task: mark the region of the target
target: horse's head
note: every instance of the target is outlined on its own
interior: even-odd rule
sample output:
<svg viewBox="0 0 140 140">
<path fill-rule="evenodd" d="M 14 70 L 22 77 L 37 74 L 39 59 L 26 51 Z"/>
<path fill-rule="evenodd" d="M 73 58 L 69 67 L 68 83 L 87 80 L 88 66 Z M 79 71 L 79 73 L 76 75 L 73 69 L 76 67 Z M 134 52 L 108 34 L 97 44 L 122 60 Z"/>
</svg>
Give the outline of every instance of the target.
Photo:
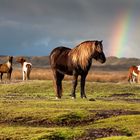
<svg viewBox="0 0 140 140">
<path fill-rule="evenodd" d="M 95 41 L 95 47 L 93 57 L 95 59 L 101 63 L 104 63 L 106 60 L 105 53 L 104 55 L 103 48 L 102 41 Z"/>
<path fill-rule="evenodd" d="M 13 56 L 8 56 L 8 61 L 11 62 L 13 61 Z"/>
<path fill-rule="evenodd" d="M 26 60 L 22 57 L 18 57 L 20 58 L 17 58 L 16 62 L 23 64 Z"/>
</svg>

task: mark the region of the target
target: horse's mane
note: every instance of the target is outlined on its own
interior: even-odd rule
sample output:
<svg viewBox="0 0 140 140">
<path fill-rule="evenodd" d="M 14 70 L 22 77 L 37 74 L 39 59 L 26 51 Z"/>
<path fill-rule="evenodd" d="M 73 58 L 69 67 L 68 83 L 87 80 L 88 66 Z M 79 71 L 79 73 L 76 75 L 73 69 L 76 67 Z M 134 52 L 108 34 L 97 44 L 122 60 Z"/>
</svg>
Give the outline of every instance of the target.
<svg viewBox="0 0 140 140">
<path fill-rule="evenodd" d="M 85 69 L 88 63 L 89 59 L 93 53 L 95 46 L 96 41 L 85 41 L 81 43 L 74 48 L 69 52 L 69 54 L 71 57 L 73 65 L 77 66 L 79 65 L 84 69 Z"/>
</svg>

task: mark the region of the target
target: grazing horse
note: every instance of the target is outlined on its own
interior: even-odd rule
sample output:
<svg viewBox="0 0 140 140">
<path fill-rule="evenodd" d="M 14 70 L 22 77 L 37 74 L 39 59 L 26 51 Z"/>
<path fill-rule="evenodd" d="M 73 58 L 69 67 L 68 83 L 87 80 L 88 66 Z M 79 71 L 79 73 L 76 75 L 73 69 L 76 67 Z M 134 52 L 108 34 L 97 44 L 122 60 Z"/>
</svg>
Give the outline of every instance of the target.
<svg viewBox="0 0 140 140">
<path fill-rule="evenodd" d="M 75 90 L 76 90 L 78 76 L 80 75 L 81 77 L 81 85 L 80 83 L 81 91 L 81 98 L 86 98 L 85 89 L 85 83 L 86 77 L 91 66 L 92 62 L 92 58 L 93 58 L 101 63 L 104 63 L 106 60 L 105 53 L 104 55 L 102 41 L 97 41 L 97 40 L 95 41 L 87 41 L 83 42 L 74 48 L 72 49 L 65 47 L 61 46 L 56 48 L 51 52 L 50 57 L 50 63 L 53 73 L 55 89 L 56 89 L 56 98 L 61 98 L 62 96 L 62 81 L 64 78 L 64 76 L 65 74 L 74 76 L 73 77 L 73 86 L 72 90 L 71 95 L 73 99 L 76 98 Z"/>
<path fill-rule="evenodd" d="M 6 63 L 2 64 L 0 64 L 0 70 L 1 76 L 0 77 L 2 82 L 2 79 L 3 73 L 7 73 L 7 79 L 11 80 L 9 79 L 11 79 L 12 69 L 13 71 L 12 66 L 13 56 L 9 56 L 8 59 L 8 61 Z"/>
<path fill-rule="evenodd" d="M 139 79 L 138 81 L 138 77 L 140 70 L 139 72 L 138 66 L 132 66 L 129 68 L 128 77 L 128 82 L 130 82 L 130 83 L 134 82 L 138 83 Z"/>
<path fill-rule="evenodd" d="M 23 80 L 29 80 L 30 79 L 30 75 L 32 67 L 32 64 L 28 62 L 26 62 L 26 60 L 22 57 L 19 58 L 18 57 L 16 61 L 21 64 L 22 68 L 23 78 Z"/>
</svg>

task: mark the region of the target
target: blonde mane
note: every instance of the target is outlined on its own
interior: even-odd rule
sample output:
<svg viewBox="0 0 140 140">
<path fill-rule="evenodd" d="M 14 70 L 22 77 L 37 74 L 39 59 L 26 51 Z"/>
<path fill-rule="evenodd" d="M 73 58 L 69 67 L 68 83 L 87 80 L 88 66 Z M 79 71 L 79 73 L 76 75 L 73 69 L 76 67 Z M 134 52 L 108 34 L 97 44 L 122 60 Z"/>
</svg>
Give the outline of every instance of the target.
<svg viewBox="0 0 140 140">
<path fill-rule="evenodd" d="M 93 53 L 95 46 L 95 41 L 87 41 L 83 42 L 74 48 L 69 52 L 69 55 L 71 55 L 73 65 L 77 66 L 79 65 L 84 69 L 85 69 L 88 63 L 89 59 Z"/>
</svg>

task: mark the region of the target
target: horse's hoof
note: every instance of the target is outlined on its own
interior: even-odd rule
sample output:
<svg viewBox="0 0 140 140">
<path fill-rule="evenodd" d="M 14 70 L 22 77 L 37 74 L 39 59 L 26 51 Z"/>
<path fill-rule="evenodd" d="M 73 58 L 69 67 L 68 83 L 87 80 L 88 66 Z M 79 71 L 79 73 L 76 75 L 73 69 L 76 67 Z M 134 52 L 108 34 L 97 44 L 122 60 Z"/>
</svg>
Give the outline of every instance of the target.
<svg viewBox="0 0 140 140">
<path fill-rule="evenodd" d="M 56 100 L 60 100 L 60 98 L 56 97 Z"/>
<path fill-rule="evenodd" d="M 87 99 L 87 97 L 85 96 L 80 97 L 83 99 Z"/>
<path fill-rule="evenodd" d="M 86 99 L 87 98 L 86 95 L 82 97 Z"/>
<path fill-rule="evenodd" d="M 72 99 L 75 99 L 75 97 L 72 97 Z"/>
</svg>

